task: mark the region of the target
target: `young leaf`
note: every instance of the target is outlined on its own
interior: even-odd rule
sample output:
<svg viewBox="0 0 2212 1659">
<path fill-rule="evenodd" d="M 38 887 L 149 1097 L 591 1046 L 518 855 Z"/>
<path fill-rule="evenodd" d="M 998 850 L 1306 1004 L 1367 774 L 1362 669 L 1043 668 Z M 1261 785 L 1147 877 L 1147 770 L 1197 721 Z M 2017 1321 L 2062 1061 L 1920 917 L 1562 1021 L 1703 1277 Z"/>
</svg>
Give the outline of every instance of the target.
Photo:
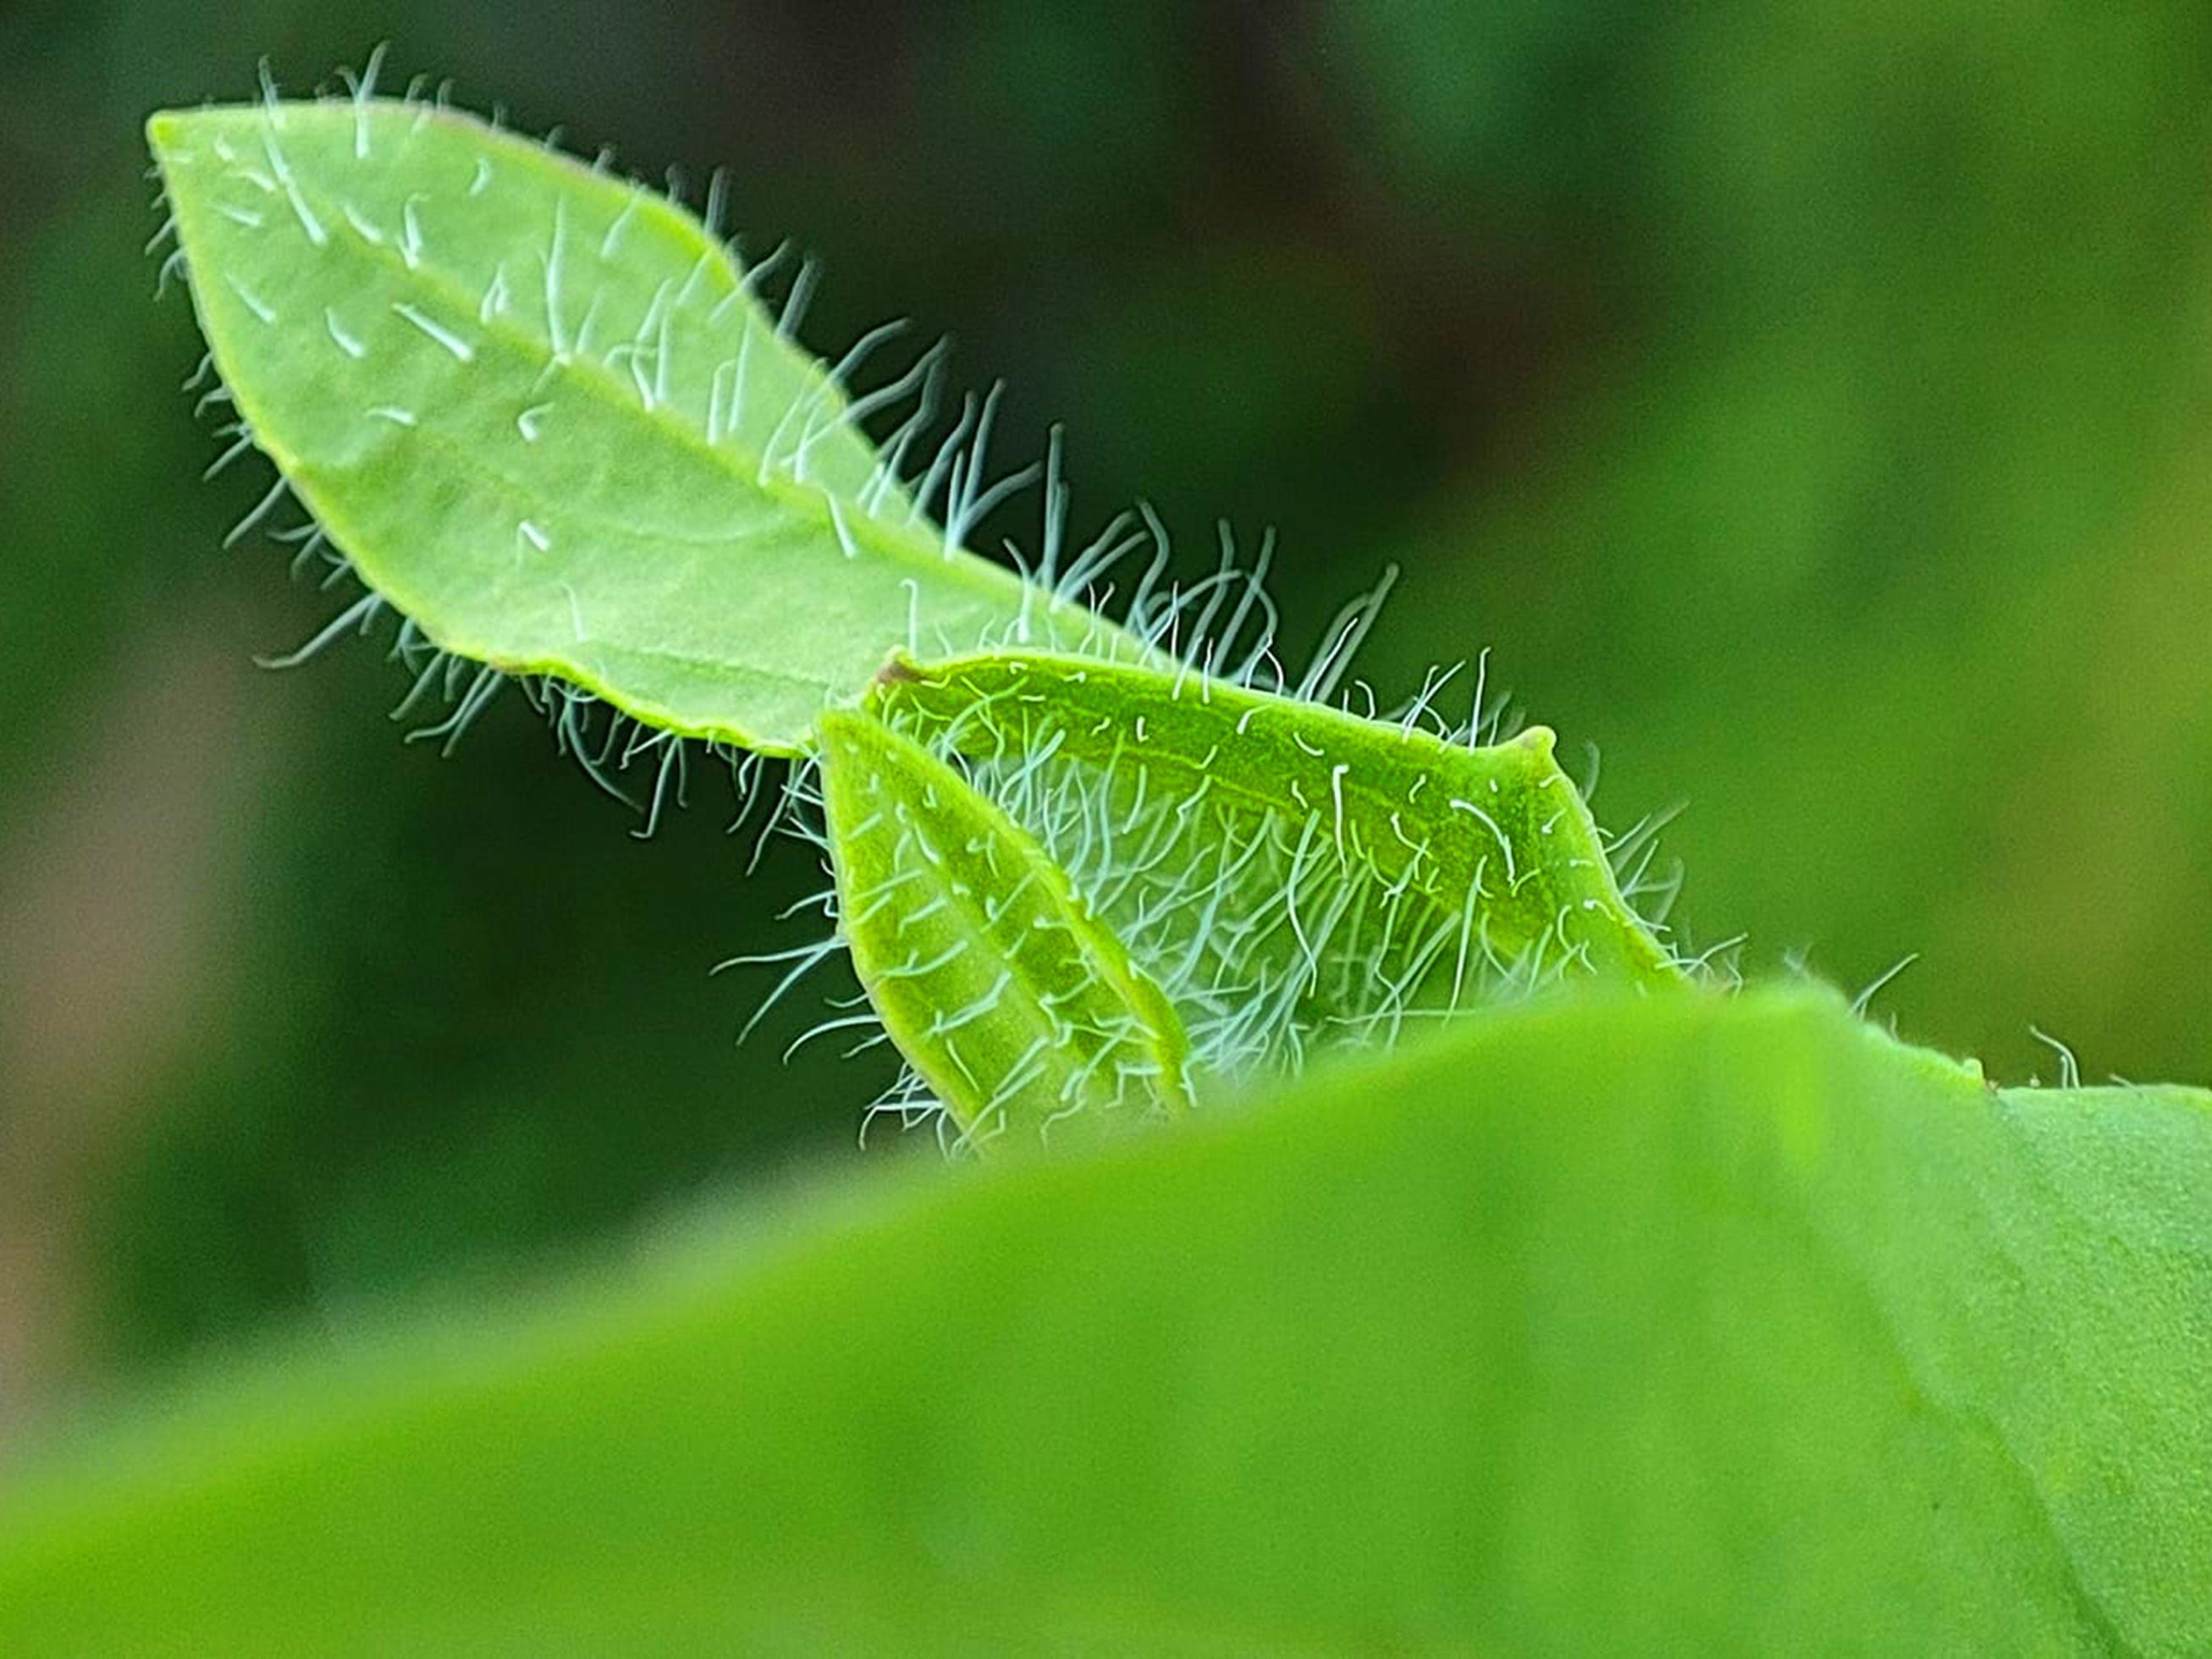
<svg viewBox="0 0 2212 1659">
<path fill-rule="evenodd" d="M 1183 1032 L 1167 1000 L 1072 890 L 1063 872 L 1030 838 L 946 764 L 880 722 L 860 714 L 830 712 L 819 723 L 823 792 L 845 937 L 860 977 L 885 1027 L 974 1145 L 1010 1133 L 1021 1139 L 1081 1140 L 1132 1121 L 1178 1112 L 1188 1105 Z"/>
<path fill-rule="evenodd" d="M 520 1317 L 506 1307 L 333 1361 L 294 1352 L 13 1484 L 0 1519 L 0 1650 L 11 1653 L 714 1652 L 2190 1653 L 2203 1649 L 2212 1591 L 2212 1512 L 2203 1502 L 2212 1402 L 2212 1097 L 2184 1090 L 1990 1091 L 1972 1070 L 1888 1042 L 1823 994 L 1776 991 L 1525 1007 L 1312 1080 L 1270 1109 L 1084 1158 L 866 1188 L 762 1247 L 757 1233 Z"/>
<path fill-rule="evenodd" d="M 1553 758 L 1551 733 L 1540 726 L 1505 743 L 1470 748 L 1420 729 L 1184 674 L 1008 651 L 927 665 L 896 660 L 871 690 L 871 707 L 927 742 L 966 757 L 980 786 L 1037 837 L 1182 1010 L 1202 1066 L 1227 1073 L 1297 1062 L 1307 1047 L 1396 1034 L 1402 1024 L 1561 975 L 1615 978 L 1650 988 L 1678 987 L 1683 975 L 1623 898 L 1586 808 Z"/>
<path fill-rule="evenodd" d="M 164 112 L 148 123 L 204 331 L 244 427 L 362 577 L 443 648 L 504 669 L 560 676 L 655 726 L 772 752 L 795 753 L 822 707 L 856 697 L 891 647 L 949 652 L 1016 639 L 1112 651 L 1131 644 L 1107 623 L 962 550 L 927 521 L 854 421 L 837 384 L 768 317 L 731 253 L 687 213 L 655 194 L 444 109 L 369 100 Z"/>
</svg>

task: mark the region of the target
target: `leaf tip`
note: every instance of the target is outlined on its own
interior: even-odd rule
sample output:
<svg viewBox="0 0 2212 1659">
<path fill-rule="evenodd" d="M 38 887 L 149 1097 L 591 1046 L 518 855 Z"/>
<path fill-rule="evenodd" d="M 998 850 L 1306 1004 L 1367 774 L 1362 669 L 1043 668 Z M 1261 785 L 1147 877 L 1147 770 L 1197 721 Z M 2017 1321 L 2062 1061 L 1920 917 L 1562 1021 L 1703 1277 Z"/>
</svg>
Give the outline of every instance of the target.
<svg viewBox="0 0 2212 1659">
<path fill-rule="evenodd" d="M 880 685 L 919 682 L 925 678 L 920 668 L 903 650 L 894 650 L 877 672 L 874 684 Z"/>
<path fill-rule="evenodd" d="M 144 122 L 144 133 L 149 148 L 158 160 L 166 160 L 182 148 L 191 112 L 186 110 L 164 109 L 153 112 Z"/>
<path fill-rule="evenodd" d="M 1548 761 L 1553 757 L 1557 739 L 1555 732 L 1547 726 L 1539 724 L 1528 726 L 1511 740 L 1515 745 L 1524 749 Z"/>
</svg>

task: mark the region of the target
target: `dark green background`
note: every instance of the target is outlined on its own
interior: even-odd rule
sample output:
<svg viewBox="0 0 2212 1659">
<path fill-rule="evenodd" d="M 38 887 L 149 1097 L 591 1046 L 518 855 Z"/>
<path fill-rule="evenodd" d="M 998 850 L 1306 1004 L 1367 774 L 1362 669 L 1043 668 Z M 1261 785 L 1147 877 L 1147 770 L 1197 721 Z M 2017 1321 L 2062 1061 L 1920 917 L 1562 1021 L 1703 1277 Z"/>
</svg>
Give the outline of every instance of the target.
<svg viewBox="0 0 2212 1659">
<path fill-rule="evenodd" d="M 2078 7 L 1955 0 L 1807 8 L 1444 4 L 817 6 L 123 3 L 0 11 L 0 1410 L 282 1317 L 344 1326 L 400 1285 L 460 1273 L 497 1286 L 644 1213 L 845 1158 L 882 1067 L 775 1057 L 816 1011 L 800 997 L 740 1053 L 731 1042 L 771 976 L 708 965 L 801 937 L 770 921 L 817 872 L 787 845 L 748 881 L 724 785 L 696 773 L 692 806 L 645 843 L 510 698 L 447 764 L 382 719 L 404 682 L 365 647 L 284 675 L 251 664 L 313 630 L 333 601 L 285 581 L 279 550 L 216 546 L 262 486 L 246 470 L 201 483 L 218 442 L 176 388 L 198 352 L 181 297 L 155 305 L 141 119 L 159 105 L 250 95 L 258 55 L 295 91 L 391 40 L 390 78 L 453 75 L 458 98 L 657 177 L 724 166 L 749 246 L 794 236 L 827 270 L 807 337 L 825 349 L 895 314 L 955 337 L 963 380 L 1008 380 L 1010 456 L 1065 420 L 1082 522 L 1146 495 L 1202 562 L 1215 518 L 1280 532 L 1279 591 L 1298 641 L 1392 561 L 1406 573 L 1364 667 L 1388 701 L 1480 646 L 1531 715 L 1603 750 L 1602 818 L 1689 802 L 1668 842 L 1690 869 L 1680 916 L 1702 942 L 1747 932 L 1752 971 L 1799 960 L 1850 988 L 1921 951 L 1879 1003 L 1908 1036 L 1983 1056 L 2008 1080 L 2055 1068 L 2030 1021 L 2071 1042 L 2088 1077 L 2212 1079 L 2212 16 L 2193 5 Z"/>
</svg>

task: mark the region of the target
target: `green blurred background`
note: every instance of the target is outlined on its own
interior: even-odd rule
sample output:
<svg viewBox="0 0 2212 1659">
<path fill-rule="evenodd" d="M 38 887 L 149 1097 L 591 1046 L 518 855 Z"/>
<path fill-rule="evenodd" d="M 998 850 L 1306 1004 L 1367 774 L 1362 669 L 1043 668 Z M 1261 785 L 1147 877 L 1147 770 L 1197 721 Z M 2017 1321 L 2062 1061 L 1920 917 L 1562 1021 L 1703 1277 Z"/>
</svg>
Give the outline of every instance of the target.
<svg viewBox="0 0 2212 1659">
<path fill-rule="evenodd" d="M 1980 1055 L 2008 1080 L 2054 1071 L 2031 1021 L 2072 1042 L 2088 1076 L 2212 1078 L 2212 15 L 2196 4 L 2073 6 L 1990 0 L 1714 8 L 1417 3 L 854 5 L 422 4 L 248 0 L 224 8 L 83 0 L 0 9 L 0 1418 L 282 1320 L 343 1332 L 406 1286 L 457 1279 L 498 1291 L 647 1216 L 850 1159 L 882 1064 L 778 1053 L 819 1009 L 806 995 L 733 1047 L 771 972 L 708 973 L 719 957 L 793 942 L 773 915 L 818 879 L 800 848 L 775 847 L 749 881 L 726 786 L 696 773 L 691 806 L 646 842 L 510 697 L 445 763 L 383 719 L 403 681 L 365 647 L 280 675 L 251 660 L 307 636 L 334 602 L 287 581 L 279 550 L 216 545 L 263 485 L 244 470 L 202 483 L 219 442 L 177 389 L 199 351 L 181 296 L 155 305 L 140 121 L 159 105 L 251 95 L 257 56 L 295 91 L 391 40 L 390 77 L 453 76 L 457 98 L 656 177 L 726 165 L 748 246 L 794 237 L 827 270 L 806 335 L 822 349 L 894 314 L 954 337 L 962 380 L 1008 380 L 1009 455 L 1066 421 L 1080 521 L 1148 495 L 1202 564 L 1216 518 L 1280 532 L 1279 589 L 1297 641 L 1394 561 L 1406 574 L 1364 665 L 1387 702 L 1479 647 L 1529 713 L 1604 753 L 1601 818 L 1690 803 L 1668 841 L 1690 872 L 1679 915 L 1702 941 L 1746 932 L 1751 971 L 1799 962 L 1850 988 L 1921 952 L 1876 1005 L 1909 1036 Z M 866 1157 L 934 1156 L 884 1134 Z"/>
</svg>

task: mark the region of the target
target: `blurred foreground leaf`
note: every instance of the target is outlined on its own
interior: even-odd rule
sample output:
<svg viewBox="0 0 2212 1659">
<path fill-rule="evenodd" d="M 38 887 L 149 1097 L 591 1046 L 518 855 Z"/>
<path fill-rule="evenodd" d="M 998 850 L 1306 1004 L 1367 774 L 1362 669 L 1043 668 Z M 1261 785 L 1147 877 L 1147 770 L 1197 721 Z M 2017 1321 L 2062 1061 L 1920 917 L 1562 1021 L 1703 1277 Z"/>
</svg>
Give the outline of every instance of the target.
<svg viewBox="0 0 2212 1659">
<path fill-rule="evenodd" d="M 430 1328 L 350 1364 L 271 1364 L 145 1419 L 18 1483 L 0 1526 L 0 1650 L 24 1653 L 254 1652 L 1674 1650 L 2150 1651 L 2198 1650 L 2211 1600 L 2212 1100 L 2186 1091 L 1991 1091 L 1972 1068 L 1894 1045 L 1810 991 L 1562 1006 L 1482 1018 L 1386 1060 L 1323 1075 L 1265 1112 L 1092 1157 L 860 1191 L 771 1242 L 717 1247 L 466 1333 Z"/>
</svg>

